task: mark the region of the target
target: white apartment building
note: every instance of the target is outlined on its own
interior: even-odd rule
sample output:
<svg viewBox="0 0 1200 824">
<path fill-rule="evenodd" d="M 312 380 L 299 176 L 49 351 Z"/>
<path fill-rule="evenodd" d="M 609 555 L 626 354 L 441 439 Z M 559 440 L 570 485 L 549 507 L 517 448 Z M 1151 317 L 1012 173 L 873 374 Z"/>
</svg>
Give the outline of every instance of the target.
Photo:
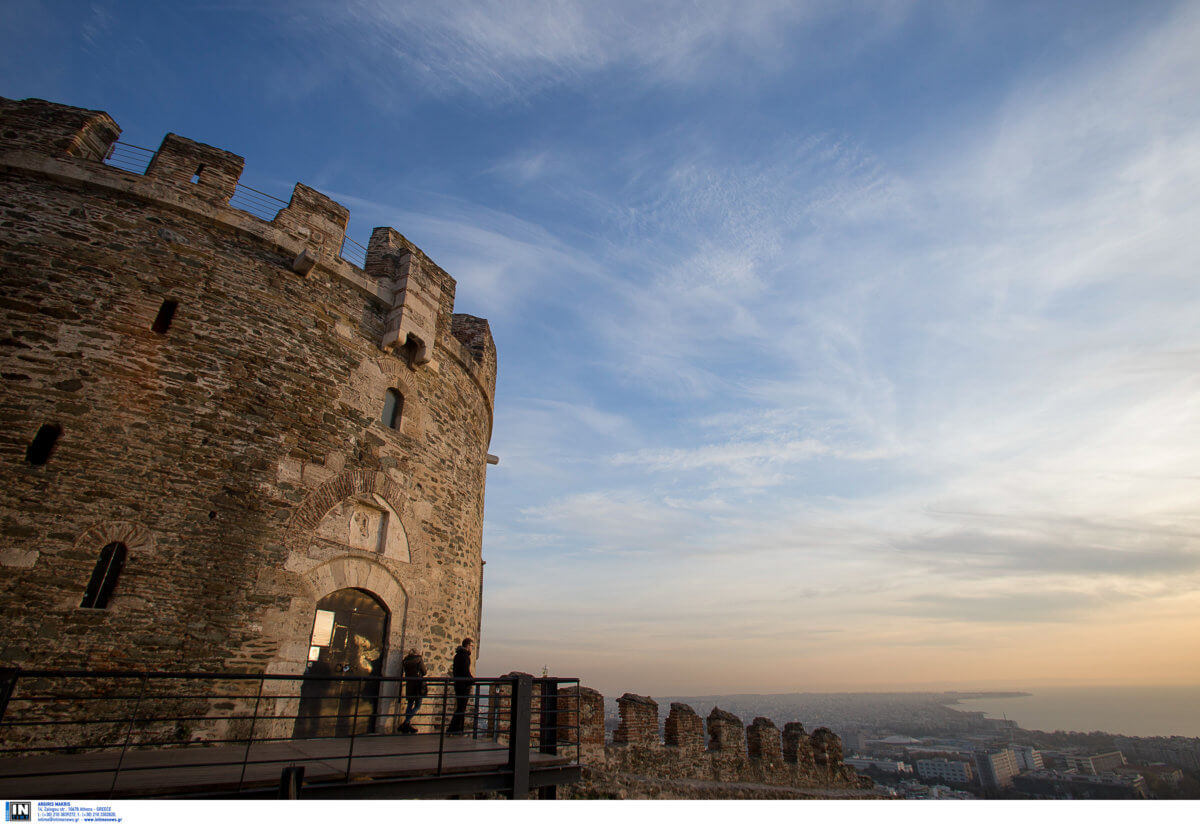
<svg viewBox="0 0 1200 824">
<path fill-rule="evenodd" d="M 1011 786 L 1013 777 L 1020 773 L 1015 752 L 1010 747 L 993 752 L 976 752 L 975 761 L 983 787 L 1002 788 Z"/>
<path fill-rule="evenodd" d="M 1035 770 L 1040 770 L 1044 768 L 1044 760 L 1041 752 L 1030 746 L 1021 746 L 1016 745 L 1009 747 L 1013 752 L 1016 759 L 1018 768 L 1020 772 Z"/>
<path fill-rule="evenodd" d="M 974 771 L 970 762 L 942 759 L 921 759 L 916 762 L 917 772 L 921 780 L 939 780 L 952 783 L 965 784 L 971 783 L 974 779 Z"/>
</svg>

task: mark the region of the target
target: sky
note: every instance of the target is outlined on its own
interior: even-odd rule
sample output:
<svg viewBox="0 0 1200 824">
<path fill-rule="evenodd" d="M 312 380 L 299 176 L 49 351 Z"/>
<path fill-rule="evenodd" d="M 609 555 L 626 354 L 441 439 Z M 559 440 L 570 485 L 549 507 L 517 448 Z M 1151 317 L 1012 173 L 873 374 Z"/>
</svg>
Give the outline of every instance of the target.
<svg viewBox="0 0 1200 824">
<path fill-rule="evenodd" d="M 486 572 L 479 674 L 519 670 L 575 677 L 609 695 L 1038 687 L 1046 684 L 1200 684 L 1200 48 L 1200 4 L 1161 2 L 587 2 L 535 0 L 148 3 L 5 0 L 0 39 L 0 96 L 44 98 L 110 112 L 130 143 L 153 148 L 170 131 L 244 155 L 243 182 L 286 199 L 298 179 L 351 209 L 350 236 L 364 244 L 373 226 L 395 226 L 458 280 L 456 310 L 489 318 L 501 359 L 483 544 Z"/>
</svg>

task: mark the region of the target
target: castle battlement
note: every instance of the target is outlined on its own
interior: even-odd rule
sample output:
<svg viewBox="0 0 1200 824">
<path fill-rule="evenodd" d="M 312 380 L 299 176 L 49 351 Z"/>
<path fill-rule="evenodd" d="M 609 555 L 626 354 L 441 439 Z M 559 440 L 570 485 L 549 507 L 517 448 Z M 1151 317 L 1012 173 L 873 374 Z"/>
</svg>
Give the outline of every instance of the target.
<svg viewBox="0 0 1200 824">
<path fill-rule="evenodd" d="M 360 265 L 341 256 L 347 245 L 348 209 L 322 193 L 296 182 L 290 200 L 268 219 L 231 203 L 238 193 L 245 160 L 234 153 L 169 133 L 151 154 L 142 174 L 105 163 L 119 143 L 120 127 L 106 112 L 81 109 L 36 99 L 16 101 L 0 98 L 0 169 L 43 175 L 74 185 L 99 187 L 159 204 L 251 236 L 273 246 L 296 276 L 335 278 L 372 298 L 386 315 L 385 326 L 377 341 L 381 349 L 401 355 L 412 367 L 439 366 L 435 353 L 439 346 L 475 379 L 489 407 L 494 393 L 496 358 L 491 336 L 480 332 L 481 319 L 454 313 L 456 281 L 400 232 L 387 226 L 374 229 Z M 269 197 L 254 193 L 259 213 Z"/>
<path fill-rule="evenodd" d="M 688 797 L 698 782 L 747 783 L 799 790 L 819 788 L 856 792 L 872 786 L 844 763 L 840 737 L 822 726 L 808 734 L 799 722 L 788 722 L 781 731 L 770 719 L 758 717 L 747 726 L 736 716 L 715 706 L 704 719 L 689 705 L 673 701 L 660 733 L 658 703 L 651 697 L 627 692 L 617 699 L 619 722 L 610 742 L 605 741 L 604 697 L 594 689 L 581 687 L 562 690 L 560 739 L 580 746 L 582 763 L 588 768 L 578 797 L 615 797 L 626 791 L 632 797 Z"/>
</svg>

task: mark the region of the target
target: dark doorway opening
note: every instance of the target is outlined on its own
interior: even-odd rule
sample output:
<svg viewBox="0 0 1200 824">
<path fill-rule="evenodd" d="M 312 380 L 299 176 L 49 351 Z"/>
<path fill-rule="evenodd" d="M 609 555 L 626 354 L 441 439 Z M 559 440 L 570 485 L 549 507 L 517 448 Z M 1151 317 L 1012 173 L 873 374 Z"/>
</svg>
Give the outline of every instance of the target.
<svg viewBox="0 0 1200 824">
<path fill-rule="evenodd" d="M 295 738 L 338 737 L 372 732 L 378 711 L 379 691 L 378 682 L 324 680 L 323 676 L 380 676 L 386 655 L 386 642 L 389 618 L 388 610 L 375 596 L 363 590 L 348 588 L 334 592 L 319 601 L 316 608 L 305 680 L 301 688 L 301 700 L 294 732 Z"/>
</svg>

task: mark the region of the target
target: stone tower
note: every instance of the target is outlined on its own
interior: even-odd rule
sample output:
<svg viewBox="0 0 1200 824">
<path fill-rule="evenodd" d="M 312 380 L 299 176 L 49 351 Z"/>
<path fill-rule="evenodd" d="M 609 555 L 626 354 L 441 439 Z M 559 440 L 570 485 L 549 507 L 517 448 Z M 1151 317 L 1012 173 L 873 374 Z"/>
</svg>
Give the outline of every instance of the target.
<svg viewBox="0 0 1200 824">
<path fill-rule="evenodd" d="M 0 666 L 299 673 L 325 662 L 339 645 L 361 673 L 396 675 L 405 649 L 422 647 L 431 675 L 446 674 L 457 641 L 478 635 L 482 584 L 481 533 L 496 370 L 495 348 L 486 320 L 454 312 L 455 281 L 396 230 L 375 229 L 361 266 L 341 258 L 348 210 L 301 183 L 270 220 L 229 205 L 239 188 L 242 157 L 168 134 L 141 175 L 104 163 L 120 129 L 107 114 L 40 101 L 0 99 L 0 561 Z"/>
</svg>

